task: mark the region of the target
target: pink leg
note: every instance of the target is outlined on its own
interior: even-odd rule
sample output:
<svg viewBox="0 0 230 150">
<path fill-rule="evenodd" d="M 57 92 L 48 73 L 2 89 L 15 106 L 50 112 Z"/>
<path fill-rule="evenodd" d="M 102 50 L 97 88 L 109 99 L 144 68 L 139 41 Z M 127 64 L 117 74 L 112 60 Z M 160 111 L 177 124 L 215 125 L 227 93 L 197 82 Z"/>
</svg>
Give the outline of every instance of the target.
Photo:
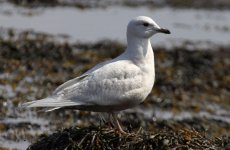
<svg viewBox="0 0 230 150">
<path fill-rule="evenodd" d="M 114 120 L 114 122 L 119 132 L 123 134 L 127 134 L 122 128 L 119 123 L 117 116 L 115 113 L 111 113 Z"/>
</svg>

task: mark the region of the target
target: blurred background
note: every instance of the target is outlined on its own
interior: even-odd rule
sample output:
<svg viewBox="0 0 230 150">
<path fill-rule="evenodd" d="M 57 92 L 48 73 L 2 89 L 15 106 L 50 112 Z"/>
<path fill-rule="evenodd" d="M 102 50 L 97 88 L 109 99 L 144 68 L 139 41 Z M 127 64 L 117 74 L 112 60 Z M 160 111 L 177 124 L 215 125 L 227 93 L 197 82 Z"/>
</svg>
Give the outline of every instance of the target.
<svg viewBox="0 0 230 150">
<path fill-rule="evenodd" d="M 18 105 L 24 102 L 42 98 L 50 95 L 55 88 L 62 83 L 83 73 L 99 62 L 116 57 L 126 48 L 126 26 L 130 19 L 142 15 L 152 17 L 160 26 L 171 30 L 171 35 L 156 34 L 151 40 L 155 55 L 156 67 L 156 82 L 152 92 L 144 103 L 135 108 L 122 112 L 120 116 L 122 123 L 131 130 L 141 126 L 145 129 L 155 131 L 166 126 L 174 130 L 181 128 L 195 129 L 206 134 L 211 137 L 219 137 L 230 134 L 230 4 L 230 0 L 189 0 L 185 1 L 181 0 L 102 0 L 96 1 L 89 0 L 0 0 L 0 131 L 0 148 L 25 150 L 40 134 L 46 133 L 48 134 L 60 129 L 73 126 L 86 127 L 93 124 L 100 125 L 97 113 L 69 110 L 45 113 L 36 109 L 27 110 L 18 108 Z"/>
</svg>

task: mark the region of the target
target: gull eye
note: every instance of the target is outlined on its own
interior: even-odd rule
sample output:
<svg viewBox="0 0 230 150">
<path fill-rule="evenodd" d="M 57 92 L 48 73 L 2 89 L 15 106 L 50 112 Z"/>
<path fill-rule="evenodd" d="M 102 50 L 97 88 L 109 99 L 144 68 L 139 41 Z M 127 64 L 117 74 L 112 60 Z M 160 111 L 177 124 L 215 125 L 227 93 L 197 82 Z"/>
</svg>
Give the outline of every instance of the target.
<svg viewBox="0 0 230 150">
<path fill-rule="evenodd" d="M 143 26 L 148 27 L 149 25 L 149 23 L 145 22 L 144 21 Z"/>
</svg>

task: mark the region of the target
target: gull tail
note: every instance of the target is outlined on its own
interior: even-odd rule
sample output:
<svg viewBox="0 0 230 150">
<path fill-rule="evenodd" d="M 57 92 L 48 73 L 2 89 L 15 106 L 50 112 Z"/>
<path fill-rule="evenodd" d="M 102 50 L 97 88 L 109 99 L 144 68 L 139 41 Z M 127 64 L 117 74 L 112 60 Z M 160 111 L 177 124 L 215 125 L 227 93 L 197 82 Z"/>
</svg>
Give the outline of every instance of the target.
<svg viewBox="0 0 230 150">
<path fill-rule="evenodd" d="M 33 107 L 56 107 L 54 106 L 57 101 L 58 100 L 52 97 L 48 97 L 43 99 L 38 100 L 30 101 L 32 102 L 27 102 L 22 104 L 21 107 L 30 107 L 28 108 Z"/>
<path fill-rule="evenodd" d="M 57 97 L 48 97 L 43 99 L 42 99 L 29 102 L 24 103 L 20 106 L 23 107 L 28 107 L 26 108 L 36 107 L 47 107 L 52 108 L 47 111 L 50 111 L 62 108 L 62 107 L 75 106 L 79 105 L 79 103 L 75 102 L 70 100 L 60 99 Z"/>
</svg>

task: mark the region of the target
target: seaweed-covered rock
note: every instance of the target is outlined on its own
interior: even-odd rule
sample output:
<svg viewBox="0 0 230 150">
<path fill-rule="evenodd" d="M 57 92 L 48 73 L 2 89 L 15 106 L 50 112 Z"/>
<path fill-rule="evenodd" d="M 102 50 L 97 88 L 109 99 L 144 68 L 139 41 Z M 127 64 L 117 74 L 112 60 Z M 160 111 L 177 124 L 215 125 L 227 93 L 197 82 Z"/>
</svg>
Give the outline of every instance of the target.
<svg viewBox="0 0 230 150">
<path fill-rule="evenodd" d="M 87 128 L 80 128 L 74 127 L 56 132 L 50 135 L 41 135 L 38 141 L 30 146 L 29 146 L 27 150 L 72 150 L 83 149 L 88 150 L 93 149 L 97 150 L 102 149 L 114 149 L 121 150 L 125 149 L 144 150 L 149 150 L 153 149 L 157 150 L 166 149 L 212 149 L 229 148 L 230 138 L 228 137 L 224 137 L 216 139 L 211 139 L 206 137 L 204 133 L 200 133 L 194 130 L 183 129 L 179 129 L 175 131 L 169 129 L 165 129 L 161 130 L 156 133 L 141 130 L 131 132 L 126 135 L 122 135 L 111 129 L 103 127 L 98 127 L 92 126 Z"/>
</svg>

